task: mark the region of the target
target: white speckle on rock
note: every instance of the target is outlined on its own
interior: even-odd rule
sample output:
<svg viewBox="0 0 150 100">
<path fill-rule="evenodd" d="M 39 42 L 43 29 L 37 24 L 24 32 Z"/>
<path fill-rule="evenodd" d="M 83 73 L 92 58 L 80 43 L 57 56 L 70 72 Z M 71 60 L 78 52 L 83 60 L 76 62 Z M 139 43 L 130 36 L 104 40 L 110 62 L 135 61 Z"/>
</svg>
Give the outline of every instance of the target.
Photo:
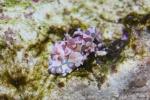
<svg viewBox="0 0 150 100">
<path fill-rule="evenodd" d="M 24 54 L 23 56 L 24 52 L 24 50 L 23 49 L 17 52 L 17 58 L 16 56 L 17 60 L 17 61 L 21 62 L 23 58 Z"/>
<path fill-rule="evenodd" d="M 19 34 L 21 37 L 25 42 L 34 41 L 35 40 L 37 36 L 37 32 L 33 30 L 32 29 L 31 27 L 26 25 L 26 23 L 17 23 L 17 25 L 15 25 L 16 29 L 17 29 Z"/>
<path fill-rule="evenodd" d="M 24 41 L 28 41 L 36 39 L 37 33 L 35 31 L 31 32 L 23 30 L 21 30 L 20 34 Z"/>
<path fill-rule="evenodd" d="M 110 39 L 111 40 L 113 36 L 113 34 L 114 32 L 110 30 L 111 31 L 106 32 L 108 31 L 104 32 L 104 34 L 103 35 L 105 39 Z"/>
</svg>

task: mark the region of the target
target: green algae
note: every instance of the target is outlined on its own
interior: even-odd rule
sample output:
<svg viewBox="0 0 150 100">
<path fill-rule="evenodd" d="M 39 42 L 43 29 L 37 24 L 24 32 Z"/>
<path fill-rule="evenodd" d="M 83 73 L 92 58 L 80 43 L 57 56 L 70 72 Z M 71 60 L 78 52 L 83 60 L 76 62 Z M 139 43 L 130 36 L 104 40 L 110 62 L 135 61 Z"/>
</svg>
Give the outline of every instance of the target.
<svg viewBox="0 0 150 100">
<path fill-rule="evenodd" d="M 5 66 L 4 72 L 1 74 L 2 81 L 3 80 L 7 81 L 5 82 L 11 84 L 13 86 L 18 89 L 19 89 L 20 86 L 24 86 L 27 82 L 27 77 L 25 76 L 28 76 L 24 73 L 22 68 L 21 67 L 13 66 L 15 68 L 12 68 L 13 69 L 15 70 L 11 70 L 11 68 L 11 66 L 9 66 L 9 68 Z"/>
<path fill-rule="evenodd" d="M 6 47 L 6 42 L 2 39 L 0 37 L 0 50 L 7 48 Z"/>
<path fill-rule="evenodd" d="M 0 94 L 0 99 L 3 100 L 16 100 L 13 98 L 14 97 L 7 94 Z"/>
<path fill-rule="evenodd" d="M 5 0 L 4 4 L 3 5 L 3 6 L 8 7 L 12 7 L 18 5 L 16 6 L 26 7 L 31 6 L 31 3 L 28 1 L 25 2 L 17 0 Z"/>
<path fill-rule="evenodd" d="M 140 14 L 135 12 L 132 12 L 130 13 L 123 18 L 122 18 L 118 21 L 123 24 L 125 26 L 126 30 L 128 30 L 129 31 L 131 36 L 129 37 L 131 37 L 130 42 L 128 46 L 128 47 L 132 48 L 133 52 L 134 50 L 134 55 L 140 55 L 138 56 L 142 57 L 146 54 L 146 50 L 143 48 L 145 48 L 144 45 L 141 44 L 141 42 L 140 38 L 142 34 L 143 31 L 147 31 L 148 34 L 150 23 L 150 14 L 149 12 L 144 14 Z"/>
<path fill-rule="evenodd" d="M 47 34 L 54 34 L 61 38 L 62 40 L 64 36 L 64 35 L 66 32 L 66 28 L 63 26 L 50 26 L 47 32 Z"/>
<path fill-rule="evenodd" d="M 144 27 L 148 27 L 150 24 L 150 13 L 143 14 L 139 14 L 135 12 L 132 12 L 128 14 L 128 15 L 118 21 L 120 22 L 126 26 L 127 28 L 138 27 L 139 29 L 143 29 Z"/>
<path fill-rule="evenodd" d="M 28 68 L 26 68 L 22 66 L 19 64 L 14 65 L 7 63 L 7 65 L 3 67 L 3 69 L 1 71 L 0 75 L 0 79 L 4 81 L 1 81 L 0 84 L 4 86 L 11 87 L 12 90 L 14 88 L 19 97 L 23 99 L 28 98 L 33 98 L 36 99 L 34 100 L 39 99 L 43 97 L 45 92 L 43 91 L 45 90 L 44 85 L 46 81 L 44 81 L 44 80 L 48 78 L 46 75 L 44 78 L 43 74 L 43 70 L 41 70 L 41 66 L 37 66 L 32 70 Z M 34 91 L 39 91 L 37 92 L 36 93 L 37 97 L 36 95 L 35 97 Z M 41 84 L 41 80 L 45 82 Z M 53 84 L 49 84 L 50 87 Z"/>
<path fill-rule="evenodd" d="M 34 99 L 36 100 L 38 98 L 42 98 L 43 96 L 43 92 L 41 92 L 45 89 L 43 89 L 43 85 L 40 85 L 40 81 L 42 81 L 44 77 L 43 75 L 43 71 L 41 67 L 42 65 L 35 66 L 33 69 L 33 70 L 18 62 L 17 63 L 15 59 L 16 57 L 16 52 L 20 50 L 15 47 L 16 46 L 8 47 L 7 45 L 5 51 L 2 51 L 2 55 L 6 54 L 3 56 L 4 60 L 2 62 L 3 66 L 1 67 L 0 78 L 0 79 L 4 81 L 0 81 L 0 84 L 4 86 L 9 87 L 12 89 L 15 89 L 16 94 L 21 98 L 36 98 Z M 39 92 L 36 97 L 33 96 L 35 95 L 33 91 L 39 91 Z M 26 92 L 28 93 L 30 94 L 26 94 Z M 46 68 L 45 70 L 47 70 Z"/>
<path fill-rule="evenodd" d="M 17 0 L 5 0 L 5 5 L 10 6 L 12 6 L 18 4 L 20 2 Z"/>
<path fill-rule="evenodd" d="M 29 51 L 34 49 L 35 51 L 36 49 L 36 52 L 35 56 L 39 56 L 42 52 L 44 52 L 46 47 L 46 43 L 49 41 L 49 37 L 44 38 L 43 40 L 36 42 L 38 43 L 32 44 L 29 46 Z"/>
<path fill-rule="evenodd" d="M 0 24 L 16 24 L 16 22 L 22 21 L 18 19 L 8 19 L 10 18 L 6 19 L 0 20 Z"/>
<path fill-rule="evenodd" d="M 69 31 L 68 32 L 71 36 L 74 32 L 75 31 L 79 28 L 83 29 L 87 29 L 88 26 L 89 28 L 88 24 L 87 24 L 83 22 L 78 19 L 76 19 L 72 18 L 70 23 L 69 24 Z"/>
</svg>

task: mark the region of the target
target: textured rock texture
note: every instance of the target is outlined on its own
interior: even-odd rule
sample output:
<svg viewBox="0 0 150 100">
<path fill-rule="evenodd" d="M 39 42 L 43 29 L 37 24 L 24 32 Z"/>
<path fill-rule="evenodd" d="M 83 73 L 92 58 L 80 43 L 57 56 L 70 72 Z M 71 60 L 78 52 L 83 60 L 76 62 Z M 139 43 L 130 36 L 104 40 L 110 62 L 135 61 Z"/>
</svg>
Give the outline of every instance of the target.
<svg viewBox="0 0 150 100">
<path fill-rule="evenodd" d="M 149 76 L 150 71 L 149 66 L 150 68 L 150 0 L 0 0 L 0 99 L 3 100 L 150 100 L 150 80 Z M 91 59 L 86 61 L 85 64 L 75 71 L 64 77 L 49 74 L 47 70 L 48 68 L 48 61 L 52 44 L 64 38 L 64 33 L 72 34 L 78 28 L 86 29 L 91 26 L 95 26 L 103 33 L 102 36 L 112 53 L 109 57 L 101 57 L 93 60 L 93 55 Z M 117 40 L 121 35 L 124 29 L 131 34 L 129 43 L 120 51 L 114 52 L 112 51 L 117 49 L 120 42 L 115 42 L 114 45 L 108 45 L 113 41 Z"/>
</svg>

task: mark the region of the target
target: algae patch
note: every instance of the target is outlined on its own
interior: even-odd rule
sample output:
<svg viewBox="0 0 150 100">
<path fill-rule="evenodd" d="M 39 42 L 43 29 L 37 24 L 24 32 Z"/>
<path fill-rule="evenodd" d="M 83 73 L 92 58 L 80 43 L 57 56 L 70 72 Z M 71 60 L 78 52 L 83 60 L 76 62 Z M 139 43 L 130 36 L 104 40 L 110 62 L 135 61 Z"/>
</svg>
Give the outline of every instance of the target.
<svg viewBox="0 0 150 100">
<path fill-rule="evenodd" d="M 66 87 L 66 83 L 72 78 L 75 77 L 81 79 L 87 79 L 90 81 L 96 80 L 98 87 L 101 88 L 101 86 L 105 81 L 107 79 L 107 75 L 111 73 L 117 72 L 118 68 L 118 64 L 122 63 L 128 56 L 125 50 L 132 48 L 135 54 L 135 56 L 138 55 L 142 56 L 146 51 L 140 49 L 138 39 L 141 37 L 134 37 L 134 33 L 142 30 L 150 30 L 150 21 L 149 14 L 139 14 L 134 12 L 127 15 L 123 18 L 121 18 L 120 23 L 115 22 L 108 16 L 102 15 L 98 15 L 97 10 L 100 6 L 96 6 L 94 1 L 95 6 L 94 10 L 85 4 L 79 6 L 82 10 L 78 9 L 78 6 L 73 9 L 66 8 L 66 10 L 62 12 L 64 16 L 69 17 L 66 21 L 63 25 L 55 25 L 55 23 L 52 25 L 47 24 L 46 27 L 42 27 L 41 23 L 36 23 L 34 17 L 32 20 L 32 15 L 27 18 L 23 17 L 23 22 L 21 17 L 13 18 L 11 19 L 7 18 L 0 21 L 3 25 L 10 24 L 14 25 L 14 23 L 19 22 L 23 23 L 25 21 L 31 21 L 30 25 L 26 25 L 33 28 L 38 33 L 36 38 L 34 42 L 25 43 L 25 45 L 14 45 L 14 43 L 8 44 L 5 39 L 0 38 L 0 63 L 3 65 L 0 65 L 0 79 L 5 81 L 0 81 L 0 87 L 4 86 L 4 93 L 0 93 L 0 98 L 9 99 L 13 100 L 14 99 L 35 99 L 35 100 L 39 99 L 43 99 L 45 96 L 50 95 L 54 87 L 62 88 Z M 61 77 L 57 76 L 49 75 L 47 71 L 49 53 L 48 47 L 53 43 L 60 40 L 64 37 L 64 33 L 67 32 L 72 35 L 74 31 L 78 28 L 86 29 L 88 27 L 93 23 L 93 16 L 86 17 L 89 13 L 96 15 L 95 20 L 97 16 L 101 18 L 101 20 L 97 19 L 95 22 L 99 24 L 96 26 L 102 26 L 102 28 L 109 26 L 106 23 L 103 27 L 103 21 L 110 24 L 114 23 L 117 24 L 123 24 L 127 32 L 131 33 L 131 38 L 129 42 L 123 43 L 119 40 L 112 42 L 106 40 L 108 48 L 109 54 L 104 57 L 100 57 L 94 58 L 94 55 L 90 55 L 90 59 L 85 62 L 83 66 L 69 75 L 65 77 Z M 24 2 L 17 0 L 4 0 L 5 2 L 1 4 L 4 8 L 1 12 L 5 12 L 6 8 L 9 8 L 17 6 L 25 8 L 30 8 L 31 2 L 25 1 Z M 23 57 L 21 62 L 16 61 L 17 59 L 17 52 L 23 50 Z M 24 9 L 28 11 L 27 12 L 31 10 L 31 14 L 34 13 L 35 9 L 30 9 Z M 48 22 L 51 22 L 51 15 L 47 15 Z M 79 21 L 80 17 L 85 17 L 86 21 L 84 22 L 80 20 Z M 79 18 L 72 14 L 77 14 L 80 13 L 82 14 Z M 36 62 L 30 66 L 30 62 L 34 61 L 36 58 Z M 105 3 L 104 0 L 100 0 L 101 4 Z M 26 11 L 21 12 L 21 16 Z M 59 13 L 62 11 L 58 11 L 55 13 Z M 119 45 L 120 49 L 116 49 Z M 87 21 L 90 23 L 84 23 Z M 18 41 L 21 43 L 24 41 Z M 84 9 L 85 6 L 87 7 Z M 89 20 L 87 19 L 92 18 Z M 70 17 L 72 13 L 71 18 Z M 74 1 L 77 2 L 79 1 Z M 143 48 L 145 47 L 140 47 Z"/>
<path fill-rule="evenodd" d="M 25 2 L 24 0 L 24 2 L 19 0 L 5 0 L 4 3 L 2 3 L 3 6 L 8 7 L 12 7 L 18 5 L 18 6 L 27 7 L 31 5 L 32 4 L 28 1 Z"/>
</svg>

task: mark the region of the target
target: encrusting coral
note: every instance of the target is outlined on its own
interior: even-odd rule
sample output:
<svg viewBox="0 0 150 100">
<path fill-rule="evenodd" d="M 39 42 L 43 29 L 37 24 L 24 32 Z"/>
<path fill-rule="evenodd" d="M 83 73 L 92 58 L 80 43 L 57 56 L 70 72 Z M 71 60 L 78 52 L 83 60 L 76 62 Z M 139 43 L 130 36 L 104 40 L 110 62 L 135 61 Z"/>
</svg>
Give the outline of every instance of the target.
<svg viewBox="0 0 150 100">
<path fill-rule="evenodd" d="M 69 73 L 71 73 L 74 69 L 79 67 L 79 66 L 83 65 L 84 61 L 88 58 L 88 55 L 92 54 L 90 53 L 95 53 L 95 56 L 104 56 L 108 53 L 107 52 L 106 48 L 103 48 L 103 44 L 104 44 L 102 40 L 101 34 L 95 27 L 91 27 L 86 30 L 87 31 L 81 30 L 79 27 L 74 33 L 72 37 L 68 34 L 66 34 L 64 40 L 62 41 L 56 42 L 52 47 L 52 51 L 50 56 L 48 72 L 54 74 L 58 74 L 64 76 L 65 76 Z M 127 34 L 123 34 L 121 38 L 122 41 L 126 41 L 128 38 Z"/>
</svg>

